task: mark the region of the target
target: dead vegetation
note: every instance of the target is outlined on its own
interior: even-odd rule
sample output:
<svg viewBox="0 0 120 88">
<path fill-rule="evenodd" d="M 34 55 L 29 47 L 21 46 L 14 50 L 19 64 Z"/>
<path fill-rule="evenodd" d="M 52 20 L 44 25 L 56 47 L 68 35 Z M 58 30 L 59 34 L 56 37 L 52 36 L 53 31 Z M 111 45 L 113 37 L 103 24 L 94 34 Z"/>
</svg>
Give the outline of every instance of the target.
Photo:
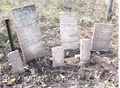
<svg viewBox="0 0 120 88">
<path fill-rule="evenodd" d="M 10 88 L 8 87 L 17 88 L 118 88 L 118 57 L 117 59 L 118 53 L 118 4 L 115 0 L 114 7 L 112 15 L 112 19 L 109 21 L 106 20 L 107 2 L 106 2 L 102 0 L 76 0 L 76 2 L 72 0 L 30 0 L 32 1 L 26 0 L 21 0 L 17 1 L 13 0 L 1 0 L 0 3 L 0 35 L 0 67 L 1 71 L 0 76 L 1 77 L 0 82 L 0 86 L 4 88 Z M 28 63 L 28 65 L 25 64 L 25 69 L 26 69 L 25 73 L 21 74 L 13 74 L 11 69 L 11 65 L 9 64 L 8 59 L 5 55 L 10 51 L 9 48 L 9 42 L 6 30 L 2 21 L 3 19 L 7 17 L 11 18 L 10 11 L 10 9 L 31 3 L 35 3 L 38 15 L 38 21 L 42 32 L 44 45 L 46 46 L 46 50 L 47 54 L 42 60 L 39 57 L 38 59 Z M 59 22 L 59 12 L 61 11 L 77 11 L 79 15 L 78 17 L 79 25 L 79 38 L 91 38 L 93 29 L 93 26 L 95 22 L 111 23 L 115 24 L 115 28 L 113 32 L 111 45 L 110 47 L 110 51 L 108 52 L 91 52 L 91 62 L 89 63 L 84 67 L 78 66 L 80 65 L 76 62 L 78 61 L 73 61 L 74 55 L 80 52 L 78 51 L 80 50 L 74 51 L 70 51 L 70 53 L 67 53 L 67 57 L 64 61 L 71 63 L 66 66 L 56 68 L 52 68 L 52 63 L 49 59 L 51 56 L 51 47 L 55 46 L 60 45 Z M 15 44 L 16 47 L 19 48 L 19 44 L 16 35 L 16 34 L 17 33 L 13 32 L 13 36 Z M 8 86 L 8 81 L 13 78 L 15 78 L 15 82 Z M 14 31 L 15 27 L 12 23 L 12 27 L 13 31 Z"/>
</svg>

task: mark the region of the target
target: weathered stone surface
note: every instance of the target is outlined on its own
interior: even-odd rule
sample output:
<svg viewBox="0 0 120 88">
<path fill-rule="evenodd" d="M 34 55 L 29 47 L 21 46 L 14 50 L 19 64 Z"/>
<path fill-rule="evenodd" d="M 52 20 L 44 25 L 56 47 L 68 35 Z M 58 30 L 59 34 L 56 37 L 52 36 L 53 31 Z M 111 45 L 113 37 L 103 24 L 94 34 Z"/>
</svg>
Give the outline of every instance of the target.
<svg viewBox="0 0 120 88">
<path fill-rule="evenodd" d="M 53 67 L 66 65 L 64 63 L 64 50 L 63 46 L 59 46 L 57 47 L 53 47 L 52 50 L 52 57 L 53 63 Z"/>
<path fill-rule="evenodd" d="M 44 49 L 42 43 L 42 38 L 41 34 L 37 21 L 37 16 L 35 10 L 35 5 L 30 5 L 26 6 L 14 9 L 11 11 L 13 16 L 13 19 L 17 28 L 17 30 L 16 30 L 20 45 L 22 49 L 23 55 L 24 56 L 26 61 L 30 61 L 34 59 L 35 58 L 36 58 L 40 57 L 44 55 Z"/>
<path fill-rule="evenodd" d="M 24 72 L 24 68 L 20 55 L 18 50 L 14 50 L 16 51 L 13 51 L 9 53 L 8 52 L 8 57 L 10 62 L 12 66 L 13 71 L 14 73 L 19 72 Z"/>
<path fill-rule="evenodd" d="M 75 12 L 60 12 L 60 30 L 61 40 L 61 44 L 64 48 L 65 49 L 75 49 L 79 48 L 78 39 L 78 28 L 77 17 L 77 13 Z"/>
<path fill-rule="evenodd" d="M 90 60 L 90 54 L 91 44 L 91 40 L 89 39 L 81 39 L 80 42 L 80 58 L 81 62 L 86 62 Z"/>
<path fill-rule="evenodd" d="M 111 37 L 114 26 L 113 24 L 101 23 L 96 23 L 94 27 L 94 31 L 92 41 L 92 51 L 108 51 L 109 49 L 110 44 L 111 40 Z"/>
</svg>

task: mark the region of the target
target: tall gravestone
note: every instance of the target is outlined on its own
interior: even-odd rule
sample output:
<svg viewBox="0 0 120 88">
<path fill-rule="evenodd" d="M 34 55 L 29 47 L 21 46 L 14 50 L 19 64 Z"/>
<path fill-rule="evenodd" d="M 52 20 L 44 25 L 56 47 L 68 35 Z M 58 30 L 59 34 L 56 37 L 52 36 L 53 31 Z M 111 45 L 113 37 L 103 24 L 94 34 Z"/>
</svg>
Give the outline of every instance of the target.
<svg viewBox="0 0 120 88">
<path fill-rule="evenodd" d="M 95 51 L 108 51 L 109 49 L 110 44 L 111 40 L 112 33 L 114 28 L 114 25 L 113 24 L 101 23 L 97 23 L 94 25 L 94 29 L 92 41 L 92 49 L 90 50 Z"/>
<path fill-rule="evenodd" d="M 59 16 L 60 20 L 60 30 L 61 40 L 61 44 L 64 48 L 65 49 L 75 49 L 79 48 L 79 46 L 78 41 L 79 43 L 78 38 L 78 26 L 77 17 L 77 13 L 75 12 L 60 12 L 60 18 Z"/>
<path fill-rule="evenodd" d="M 35 5 L 26 5 L 28 6 L 19 7 L 21 8 L 16 8 L 11 11 L 13 16 L 13 19 L 15 23 L 17 30 L 16 30 L 19 41 L 23 54 L 23 55 L 25 58 L 27 62 L 33 60 L 35 58 L 36 58 L 40 57 L 44 55 L 44 51 L 42 43 L 42 38 L 39 27 L 37 21 L 37 16 L 36 12 Z"/>
</svg>

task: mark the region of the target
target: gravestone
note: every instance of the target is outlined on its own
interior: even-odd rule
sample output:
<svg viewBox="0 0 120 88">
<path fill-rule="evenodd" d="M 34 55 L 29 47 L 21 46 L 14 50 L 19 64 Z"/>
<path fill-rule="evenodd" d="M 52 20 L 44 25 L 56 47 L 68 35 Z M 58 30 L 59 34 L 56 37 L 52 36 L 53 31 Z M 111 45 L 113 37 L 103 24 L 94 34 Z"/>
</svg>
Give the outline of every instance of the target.
<svg viewBox="0 0 120 88">
<path fill-rule="evenodd" d="M 42 43 L 42 38 L 40 30 L 38 24 L 37 20 L 37 16 L 36 12 L 35 5 L 27 5 L 29 6 L 25 6 L 18 8 L 14 9 L 11 11 L 13 16 L 13 19 L 17 28 L 16 32 L 17 32 L 18 39 L 21 47 L 24 58 L 25 58 L 26 62 L 33 60 L 35 58 L 42 57 L 44 55 L 44 51 Z"/>
<path fill-rule="evenodd" d="M 92 41 L 92 49 L 90 50 L 95 51 L 108 51 L 109 49 L 110 44 L 111 40 L 112 33 L 114 28 L 114 25 L 113 24 L 101 23 L 96 23 L 94 26 L 94 31 Z"/>
<path fill-rule="evenodd" d="M 78 39 L 78 26 L 77 17 L 77 13 L 75 12 L 60 12 L 60 18 L 59 16 L 60 20 L 60 30 L 61 40 L 61 44 L 64 48 L 65 49 L 75 49 L 79 48 Z"/>
<path fill-rule="evenodd" d="M 64 63 L 64 50 L 63 46 L 56 46 L 58 47 L 53 47 L 52 50 L 52 57 L 53 63 L 53 67 L 66 65 Z"/>
<path fill-rule="evenodd" d="M 18 50 L 14 50 L 16 51 L 13 51 L 7 54 L 9 55 L 6 57 L 8 57 L 10 62 L 12 66 L 13 71 L 14 73 L 19 72 L 21 73 L 24 72 L 24 68 L 20 55 Z"/>
<path fill-rule="evenodd" d="M 80 58 L 81 62 L 86 62 L 90 60 L 90 55 L 91 43 L 91 39 L 81 39 L 80 42 Z"/>
</svg>

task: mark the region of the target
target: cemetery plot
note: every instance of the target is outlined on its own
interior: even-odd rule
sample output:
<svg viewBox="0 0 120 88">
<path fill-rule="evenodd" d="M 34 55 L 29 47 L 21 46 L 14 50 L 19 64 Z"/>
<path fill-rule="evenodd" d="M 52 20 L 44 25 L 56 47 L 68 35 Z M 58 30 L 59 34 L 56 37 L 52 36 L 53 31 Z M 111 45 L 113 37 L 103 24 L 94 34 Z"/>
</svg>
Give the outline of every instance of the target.
<svg viewBox="0 0 120 88">
<path fill-rule="evenodd" d="M 75 12 L 61 12 L 60 15 L 60 30 L 61 40 L 61 44 L 64 48 L 65 49 L 75 49 L 79 48 L 78 41 L 78 30 L 77 17 L 77 13 Z"/>
<path fill-rule="evenodd" d="M 13 45 L 12 44 L 11 39 L 6 36 L 7 34 L 1 33 L 1 29 L 4 30 L 4 24 L 0 25 L 0 74 L 1 80 L 0 86 L 3 88 L 11 87 L 14 88 L 23 87 L 27 88 L 31 87 L 32 88 L 62 88 L 82 88 L 86 87 L 95 88 L 102 88 L 106 87 L 107 88 L 111 87 L 112 88 L 117 88 L 118 86 L 118 56 L 118 24 L 117 17 L 118 19 L 117 10 L 118 12 L 116 1 L 115 4 L 115 9 L 113 9 L 112 18 L 109 23 L 114 23 L 115 25 L 112 36 L 110 35 L 111 31 L 111 27 L 109 28 L 105 26 L 105 25 L 109 26 L 104 18 L 106 11 L 106 6 L 105 1 L 101 0 L 87 0 L 89 1 L 83 0 L 68 0 L 70 1 L 62 0 L 39 0 L 34 0 L 34 2 L 37 6 L 37 13 L 38 17 L 37 18 L 34 5 L 30 5 L 18 8 L 12 10 L 13 17 L 17 30 L 17 35 L 19 40 L 19 44 L 15 35 L 10 37 L 13 38 L 13 43 L 15 39 L 15 44 L 16 48 L 11 48 L 13 52 L 10 52 L 9 44 Z M 4 21 L 4 15 L 9 13 L 9 9 L 29 3 L 29 0 L 25 0 L 22 2 L 14 2 L 14 0 L 1 0 L 1 5 L 2 14 L 0 14 L 0 18 Z M 90 46 L 96 47 L 100 49 L 109 45 L 108 37 L 112 37 L 112 42 L 110 45 L 112 52 L 90 52 L 92 47 Z M 26 58 L 27 63 L 22 62 L 18 51 L 14 51 L 19 45 L 20 42 L 20 47 L 22 51 L 22 55 Z M 97 33 L 95 29 L 94 34 L 90 31 L 93 26 L 93 23 L 98 21 L 103 22 L 100 27 L 100 25 L 96 27 Z M 60 13 L 60 28 L 58 28 L 59 23 L 58 20 L 59 20 L 58 15 L 60 10 L 67 11 Z M 6 22 L 6 30 L 11 28 L 7 27 L 12 25 Z M 42 22 L 37 24 L 37 19 Z M 44 43 L 45 48 L 44 50 L 42 43 Z M 8 31 L 8 35 L 13 34 Z M 5 54 L 9 53 L 7 58 Z M 42 52 L 45 50 L 46 55 Z M 41 30 L 38 30 L 40 26 Z M 96 40 L 100 40 L 97 43 Z M 21 74 L 18 72 L 24 72 Z M 43 36 L 40 34 L 42 32 Z M 103 23 L 106 23 L 104 26 Z M 73 11 L 79 12 L 77 13 Z M 93 39 L 89 38 L 93 37 Z M 16 10 L 21 9 L 18 11 Z M 93 40 L 94 38 L 94 44 Z M 45 57 L 40 57 L 43 56 Z"/>
<path fill-rule="evenodd" d="M 26 60 L 26 61 L 30 61 L 34 59 L 35 58 L 36 58 L 40 57 L 44 55 L 44 51 L 42 43 L 42 38 L 41 33 L 39 27 L 37 23 L 37 15 L 35 11 L 35 5 L 29 5 L 27 6 L 26 6 L 18 8 L 12 10 L 13 19 L 16 25 L 17 29 L 18 30 L 16 30 L 20 45 L 22 49 L 23 54 Z"/>
<path fill-rule="evenodd" d="M 108 51 L 109 49 L 110 44 L 111 40 L 111 36 L 114 28 L 114 25 L 112 24 L 100 23 L 96 23 L 94 27 L 94 31 L 92 41 L 92 51 Z"/>
</svg>

